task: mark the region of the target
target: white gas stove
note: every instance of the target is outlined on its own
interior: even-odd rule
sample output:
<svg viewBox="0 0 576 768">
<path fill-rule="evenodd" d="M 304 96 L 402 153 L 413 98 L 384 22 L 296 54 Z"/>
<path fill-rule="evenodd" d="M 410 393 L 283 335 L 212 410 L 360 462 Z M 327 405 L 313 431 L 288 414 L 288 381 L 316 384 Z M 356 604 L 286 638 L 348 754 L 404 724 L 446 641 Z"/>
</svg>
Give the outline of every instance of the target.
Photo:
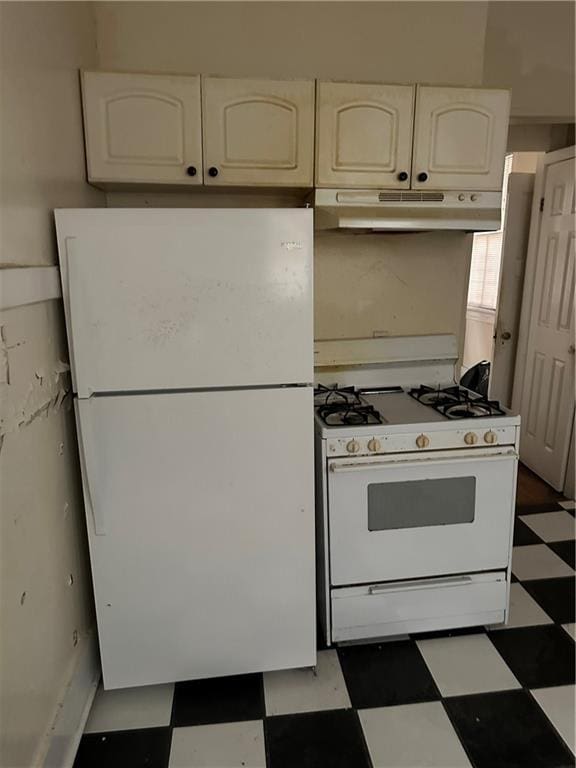
<svg viewBox="0 0 576 768">
<path fill-rule="evenodd" d="M 431 382 L 425 386 L 414 386 L 414 365 L 394 366 L 392 377 L 385 361 L 369 372 L 360 365 L 333 371 L 344 378 L 344 386 L 320 384 L 315 391 L 316 457 L 320 616 L 328 643 L 447 628 L 502 623 L 507 619 L 520 419 L 497 403 L 457 386 Z M 418 374 L 447 371 L 436 360 L 418 365 Z M 408 386 L 396 383 L 405 376 Z"/>
</svg>

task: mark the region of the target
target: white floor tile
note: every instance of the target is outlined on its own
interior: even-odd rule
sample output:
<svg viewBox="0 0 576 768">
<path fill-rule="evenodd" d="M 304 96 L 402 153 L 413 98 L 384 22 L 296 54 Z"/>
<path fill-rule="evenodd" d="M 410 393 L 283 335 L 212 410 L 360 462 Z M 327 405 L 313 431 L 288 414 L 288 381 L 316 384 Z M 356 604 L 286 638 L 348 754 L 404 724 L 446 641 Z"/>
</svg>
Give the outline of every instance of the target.
<svg viewBox="0 0 576 768">
<path fill-rule="evenodd" d="M 446 638 L 419 640 L 417 644 L 436 683 L 443 696 L 450 696 L 511 689 L 521 687 L 519 683 L 494 646 L 485 634 L 476 634 Z"/>
<path fill-rule="evenodd" d="M 470 763 L 458 738 L 440 701 L 362 710 L 358 712 L 374 768 L 468 768 Z"/>
<path fill-rule="evenodd" d="M 540 537 L 544 542 L 550 542 L 567 540 L 575 538 L 576 519 L 566 511 L 558 511 L 552 512 L 521 516 L 520 519 Z"/>
<path fill-rule="evenodd" d="M 506 625 L 495 625 L 490 628 L 492 630 L 503 630 L 515 627 L 520 627 L 554 623 L 553 621 L 523 587 L 520 583 L 512 583 L 510 589 L 510 605 L 509 620 Z"/>
<path fill-rule="evenodd" d="M 174 686 L 170 684 L 104 691 L 101 686 L 98 690 L 85 729 L 86 733 L 155 727 L 169 725 L 171 716 Z"/>
<path fill-rule="evenodd" d="M 514 547 L 512 561 L 512 570 L 514 574 L 520 581 L 570 576 L 574 574 L 574 570 L 559 557 L 545 544 L 533 545 Z"/>
<path fill-rule="evenodd" d="M 318 653 L 316 670 L 298 669 L 264 673 L 264 686 L 266 706 L 266 712 L 268 716 L 330 709 L 349 708 L 351 705 L 336 650 L 326 650 Z"/>
<path fill-rule="evenodd" d="M 572 638 L 572 639 L 576 640 L 576 630 L 575 632 L 576 625 L 573 623 L 570 623 L 562 625 L 565 630 Z"/>
<path fill-rule="evenodd" d="M 560 506 L 567 510 L 574 510 L 576 507 L 576 502 L 573 500 L 570 500 L 566 501 L 560 502 Z"/>
<path fill-rule="evenodd" d="M 541 689 L 530 691 L 556 729 L 573 753 L 575 752 L 575 686 L 567 685 Z"/>
<path fill-rule="evenodd" d="M 174 728 L 169 763 L 169 768 L 238 768 L 242 766 L 246 768 L 265 768 L 266 764 L 263 728 L 262 720 L 253 721 Z"/>
</svg>

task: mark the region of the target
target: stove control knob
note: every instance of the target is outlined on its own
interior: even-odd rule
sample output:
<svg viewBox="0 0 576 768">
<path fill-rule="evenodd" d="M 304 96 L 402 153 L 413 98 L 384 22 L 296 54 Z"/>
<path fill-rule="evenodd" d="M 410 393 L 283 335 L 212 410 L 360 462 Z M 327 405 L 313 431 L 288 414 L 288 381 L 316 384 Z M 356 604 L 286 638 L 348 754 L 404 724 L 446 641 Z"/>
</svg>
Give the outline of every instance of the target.
<svg viewBox="0 0 576 768">
<path fill-rule="evenodd" d="M 468 445 L 474 445 L 476 444 L 478 440 L 478 436 L 474 433 L 473 432 L 469 432 L 465 434 L 464 438 L 464 442 Z"/>
<path fill-rule="evenodd" d="M 422 449 L 428 447 L 430 443 L 430 441 L 429 437 L 423 434 L 420 434 L 416 439 L 416 443 L 417 447 Z"/>
<path fill-rule="evenodd" d="M 346 448 L 349 453 L 356 453 L 359 451 L 360 447 L 359 443 L 355 440 L 354 439 L 350 441 L 347 444 Z"/>
<path fill-rule="evenodd" d="M 381 448 L 381 444 L 379 440 L 375 438 L 371 438 L 368 443 L 368 447 L 369 451 L 374 452 L 378 452 Z"/>
<path fill-rule="evenodd" d="M 495 444 L 497 441 L 497 434 L 494 432 L 490 430 L 484 434 L 484 441 L 488 444 Z"/>
</svg>

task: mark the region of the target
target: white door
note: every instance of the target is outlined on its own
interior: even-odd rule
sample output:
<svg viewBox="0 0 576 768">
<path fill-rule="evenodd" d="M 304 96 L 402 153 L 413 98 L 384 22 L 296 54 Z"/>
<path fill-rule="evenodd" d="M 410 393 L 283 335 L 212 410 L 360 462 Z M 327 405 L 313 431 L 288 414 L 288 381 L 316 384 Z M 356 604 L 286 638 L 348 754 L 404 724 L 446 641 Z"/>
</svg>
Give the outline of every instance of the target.
<svg viewBox="0 0 576 768">
<path fill-rule="evenodd" d="M 507 139 L 510 96 L 509 91 L 447 87 L 417 86 L 412 175 L 412 187 L 421 189 L 456 190 L 501 190 Z"/>
<path fill-rule="evenodd" d="M 520 455 L 523 462 L 556 489 L 561 490 L 565 479 L 574 410 L 574 351 L 575 213 L 574 150 L 562 150 L 556 163 L 551 156 L 544 167 L 543 206 L 533 258 L 527 263 L 527 274 L 533 270 L 533 285 L 528 285 L 525 294 L 527 324 L 523 382 L 521 391 L 520 410 L 522 421 Z"/>
<path fill-rule="evenodd" d="M 94 72 L 84 72 L 82 80 L 86 149 L 89 180 L 96 183 L 151 183 L 193 185 L 202 184 L 202 161 L 200 80 L 199 76 L 182 76 Z"/>
<path fill-rule="evenodd" d="M 531 207 L 534 184 L 534 173 L 510 173 L 508 177 L 508 186 L 503 225 L 503 234 L 498 292 L 498 300 L 494 330 L 494 341 L 490 379 L 490 398 L 499 400 L 505 407 L 510 407 L 511 403 L 520 316 L 522 300 L 522 288 L 530 224 Z"/>
<path fill-rule="evenodd" d="M 312 211 L 304 209 L 233 210 L 211 209 L 106 210 L 60 211 L 56 212 L 63 290 L 74 386 L 82 398 L 94 392 L 271 385 L 312 382 L 313 376 L 312 253 Z"/>
<path fill-rule="evenodd" d="M 286 81 L 231 79 L 204 77 L 202 81 L 204 155 L 204 183 L 210 185 L 273 186 L 311 187 L 313 183 L 314 109 L 314 81 Z"/>
<path fill-rule="evenodd" d="M 316 162 L 316 185 L 321 187 L 398 188 L 410 188 L 414 95 L 414 86 L 406 86 L 320 82 L 317 89 Z"/>
<path fill-rule="evenodd" d="M 499 455 L 491 456 L 460 452 L 456 458 L 447 454 L 434 456 L 408 455 L 367 461 L 360 459 L 335 459 L 328 462 L 328 494 L 331 584 L 338 586 L 508 568 L 510 553 L 510 536 L 514 507 L 517 457 L 511 448 Z"/>
<path fill-rule="evenodd" d="M 97 396 L 77 402 L 90 553 L 105 687 L 113 688 L 315 665 L 315 595 L 312 389 L 299 387 L 270 390 Z"/>
</svg>

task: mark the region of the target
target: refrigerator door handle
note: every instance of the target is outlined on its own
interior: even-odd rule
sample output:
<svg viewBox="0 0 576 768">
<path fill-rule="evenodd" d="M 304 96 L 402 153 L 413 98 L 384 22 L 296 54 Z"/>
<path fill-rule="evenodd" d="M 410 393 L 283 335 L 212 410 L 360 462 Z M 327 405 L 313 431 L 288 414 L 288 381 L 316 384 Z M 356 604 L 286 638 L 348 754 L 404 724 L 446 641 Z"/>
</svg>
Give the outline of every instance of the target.
<svg viewBox="0 0 576 768">
<path fill-rule="evenodd" d="M 80 417 L 79 408 L 77 422 L 78 426 L 80 453 L 80 457 L 85 493 L 92 512 L 95 535 L 106 535 L 104 519 L 97 495 L 97 489 L 99 482 L 96 476 L 96 465 L 92 427 L 91 401 L 87 400 L 82 403 L 83 412 L 83 418 Z M 78 401 L 76 404 L 78 409 Z"/>
<path fill-rule="evenodd" d="M 81 362 L 81 345 L 76 343 L 77 339 L 75 328 L 86 311 L 86 307 L 82 300 L 81 281 L 78 274 L 78 256 L 75 237 L 66 237 L 65 242 L 67 277 L 67 292 L 69 315 L 69 341 L 72 370 L 76 380 L 76 390 L 79 397 L 86 397 L 92 394 L 90 390 L 85 391 L 78 381 L 78 374 L 84 367 Z"/>
</svg>

